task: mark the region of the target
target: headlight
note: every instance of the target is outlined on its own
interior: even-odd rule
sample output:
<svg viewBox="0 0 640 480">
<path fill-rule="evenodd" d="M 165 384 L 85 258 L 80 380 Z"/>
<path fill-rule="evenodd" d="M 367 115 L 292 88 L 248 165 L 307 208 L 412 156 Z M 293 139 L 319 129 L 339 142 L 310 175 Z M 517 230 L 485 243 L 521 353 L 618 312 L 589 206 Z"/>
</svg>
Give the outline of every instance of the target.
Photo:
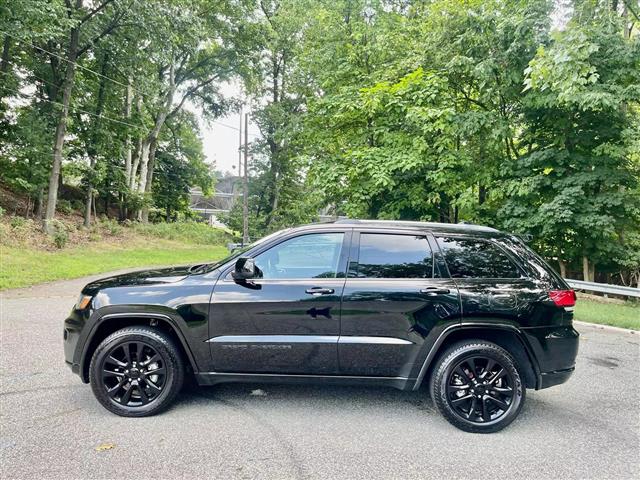
<svg viewBox="0 0 640 480">
<path fill-rule="evenodd" d="M 82 310 L 86 309 L 89 305 L 92 299 L 92 297 L 87 295 L 81 294 L 80 295 L 76 303 L 74 308 L 78 310 Z"/>
</svg>

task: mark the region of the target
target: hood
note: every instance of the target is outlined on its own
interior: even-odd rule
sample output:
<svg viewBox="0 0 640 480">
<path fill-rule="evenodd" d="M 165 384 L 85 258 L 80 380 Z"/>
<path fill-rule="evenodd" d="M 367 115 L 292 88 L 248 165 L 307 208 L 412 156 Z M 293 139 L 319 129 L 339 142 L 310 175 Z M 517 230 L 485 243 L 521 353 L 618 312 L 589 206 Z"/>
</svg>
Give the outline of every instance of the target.
<svg viewBox="0 0 640 480">
<path fill-rule="evenodd" d="M 186 278 L 191 272 L 194 266 L 186 265 L 166 268 L 143 270 L 109 277 L 92 282 L 85 286 L 82 293 L 89 294 L 94 294 L 99 290 L 107 288 L 129 286 L 143 285 L 166 284 L 178 282 Z"/>
</svg>

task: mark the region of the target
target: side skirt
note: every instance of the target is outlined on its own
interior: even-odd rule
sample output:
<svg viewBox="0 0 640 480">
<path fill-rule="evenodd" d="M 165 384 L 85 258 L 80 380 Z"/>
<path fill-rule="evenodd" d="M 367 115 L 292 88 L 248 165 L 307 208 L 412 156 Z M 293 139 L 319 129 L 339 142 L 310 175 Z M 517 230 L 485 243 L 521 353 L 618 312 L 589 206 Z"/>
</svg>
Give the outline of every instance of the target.
<svg viewBox="0 0 640 480">
<path fill-rule="evenodd" d="M 194 374 L 199 385 L 204 386 L 215 385 L 221 383 L 267 383 L 290 384 L 320 384 L 343 385 L 374 386 L 382 386 L 395 388 L 401 390 L 412 390 L 416 380 L 403 377 L 378 377 L 356 376 L 322 375 L 284 374 L 269 374 L 235 373 L 206 372 Z"/>
</svg>

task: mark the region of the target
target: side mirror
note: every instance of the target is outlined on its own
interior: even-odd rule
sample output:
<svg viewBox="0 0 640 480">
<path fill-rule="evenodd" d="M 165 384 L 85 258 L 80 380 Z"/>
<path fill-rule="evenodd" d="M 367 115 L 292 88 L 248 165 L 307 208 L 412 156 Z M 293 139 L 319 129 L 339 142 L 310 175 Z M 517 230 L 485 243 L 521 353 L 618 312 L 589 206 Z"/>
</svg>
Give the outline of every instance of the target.
<svg viewBox="0 0 640 480">
<path fill-rule="evenodd" d="M 240 257 L 236 262 L 235 266 L 235 270 L 231 273 L 234 280 L 242 281 L 262 277 L 262 273 L 258 267 L 256 267 L 255 262 L 253 258 L 245 257 Z"/>
</svg>

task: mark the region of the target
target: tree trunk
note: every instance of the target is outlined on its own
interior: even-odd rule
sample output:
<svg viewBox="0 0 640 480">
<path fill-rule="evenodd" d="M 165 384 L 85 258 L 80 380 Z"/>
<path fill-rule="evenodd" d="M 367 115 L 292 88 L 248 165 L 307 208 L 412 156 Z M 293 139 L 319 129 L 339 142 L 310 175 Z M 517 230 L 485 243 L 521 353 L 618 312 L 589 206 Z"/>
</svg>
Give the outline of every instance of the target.
<svg viewBox="0 0 640 480">
<path fill-rule="evenodd" d="M 75 69 L 75 64 L 79 42 L 79 26 L 71 30 L 69 46 L 67 57 L 67 66 L 63 90 L 62 107 L 58 120 L 55 133 L 53 151 L 53 160 L 52 167 L 49 179 L 49 185 L 46 210 L 43 225 L 44 230 L 49 234 L 53 233 L 52 221 L 55 215 L 58 190 L 58 184 L 62 162 L 62 156 L 71 96 L 74 83 Z M 82 0 L 76 0 L 76 10 L 82 7 Z"/>
<path fill-rule="evenodd" d="M 157 145 L 157 140 L 154 140 L 149 147 L 149 158 L 147 171 L 145 183 L 145 196 L 151 193 L 155 163 L 155 156 Z M 149 210 L 149 206 L 146 204 L 142 207 L 140 219 L 143 223 L 148 223 Z"/>
<path fill-rule="evenodd" d="M 125 183 L 128 188 L 131 182 L 132 168 L 132 149 L 131 136 L 128 129 L 125 140 Z M 126 121 L 129 122 L 131 115 L 133 96 L 132 80 L 129 78 L 126 91 L 125 107 L 124 112 Z"/>
<path fill-rule="evenodd" d="M 44 188 L 45 187 L 41 186 L 38 191 L 37 204 L 36 202 L 35 209 L 36 207 L 35 214 L 35 218 L 42 221 L 42 217 L 44 208 Z"/>
<path fill-rule="evenodd" d="M 486 187 L 482 186 L 484 185 L 479 185 L 478 196 L 478 201 L 479 205 L 481 205 L 485 203 L 486 199 Z"/>
<path fill-rule="evenodd" d="M 11 37 L 5 35 L 3 44 L 1 61 L 0 62 L 0 71 L 4 74 L 8 73 L 9 69 L 10 49 L 11 41 Z"/>
<path fill-rule="evenodd" d="M 150 192 L 151 187 L 150 182 L 153 176 L 154 159 L 157 142 L 160 132 L 169 114 L 170 109 L 173 103 L 174 94 L 176 89 L 174 68 L 171 64 L 169 76 L 169 87 L 165 96 L 162 107 L 155 120 L 153 129 L 149 133 L 142 141 L 139 159 L 140 169 L 140 178 L 138 186 L 138 193 L 143 194 Z M 138 212 L 138 219 L 147 222 L 142 218 L 145 217 L 148 221 L 148 208 L 145 207 Z"/>
<path fill-rule="evenodd" d="M 565 261 L 559 259 L 558 262 L 560 270 L 560 275 L 561 273 L 562 278 L 566 278 L 566 262 L 563 262 Z"/>
<path fill-rule="evenodd" d="M 90 160 L 90 178 L 93 172 L 97 160 L 98 150 L 97 146 L 98 140 L 98 136 L 101 123 L 100 122 L 105 100 L 105 83 L 107 71 L 108 55 L 105 54 L 102 59 L 100 80 L 95 111 L 95 123 L 94 121 L 89 147 L 87 151 Z M 92 180 L 89 178 L 87 182 L 87 188 L 85 204 L 84 223 L 84 227 L 89 228 L 91 221 L 91 209 L 93 193 Z"/>
<path fill-rule="evenodd" d="M 590 278 L 590 272 L 591 272 L 588 258 L 587 256 L 583 256 L 583 280 L 586 281 L 592 281 Z"/>
</svg>

